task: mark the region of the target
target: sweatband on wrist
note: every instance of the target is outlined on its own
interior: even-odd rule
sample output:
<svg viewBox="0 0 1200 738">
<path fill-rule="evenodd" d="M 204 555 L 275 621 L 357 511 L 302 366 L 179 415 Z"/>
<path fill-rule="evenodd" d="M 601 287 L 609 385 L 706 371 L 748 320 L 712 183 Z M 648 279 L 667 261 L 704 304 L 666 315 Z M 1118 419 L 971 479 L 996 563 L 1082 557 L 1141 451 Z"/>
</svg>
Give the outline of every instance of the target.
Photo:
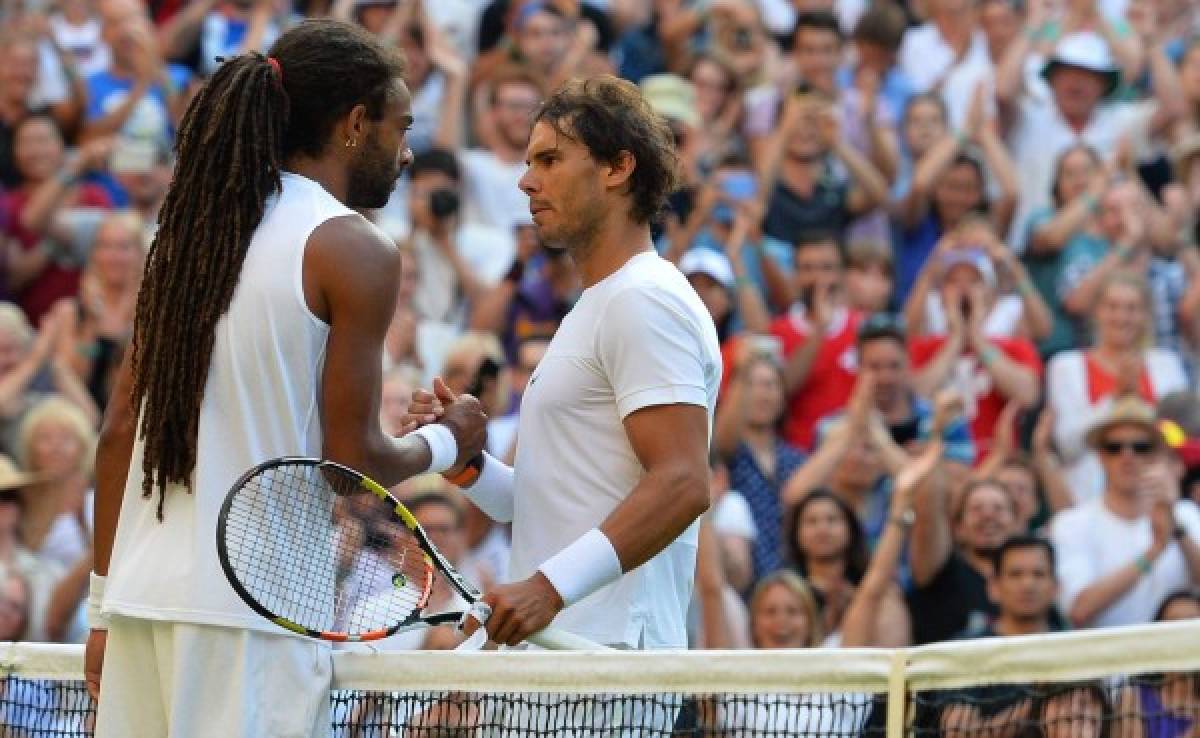
<svg viewBox="0 0 1200 738">
<path fill-rule="evenodd" d="M 449 428 L 444 425 L 435 423 L 424 426 L 413 432 L 413 435 L 420 436 L 428 445 L 431 455 L 431 462 L 426 472 L 440 473 L 453 466 L 457 458 L 458 452 L 457 442 Z"/>
<path fill-rule="evenodd" d="M 469 486 L 462 488 L 463 493 L 478 507 L 493 520 L 503 523 L 511 522 L 514 514 L 514 469 L 484 451 L 482 467 L 475 482 Z"/>
<path fill-rule="evenodd" d="M 106 581 L 106 577 L 98 575 L 93 572 L 89 574 L 89 589 L 86 601 L 86 616 L 88 628 L 98 630 L 107 630 L 109 626 L 108 618 L 102 613 L 102 607 Z"/>
<path fill-rule="evenodd" d="M 618 580 L 623 574 L 618 556 L 607 536 L 597 528 L 593 528 L 542 564 L 539 569 L 557 590 L 566 607 L 573 605 L 604 586 Z"/>
</svg>

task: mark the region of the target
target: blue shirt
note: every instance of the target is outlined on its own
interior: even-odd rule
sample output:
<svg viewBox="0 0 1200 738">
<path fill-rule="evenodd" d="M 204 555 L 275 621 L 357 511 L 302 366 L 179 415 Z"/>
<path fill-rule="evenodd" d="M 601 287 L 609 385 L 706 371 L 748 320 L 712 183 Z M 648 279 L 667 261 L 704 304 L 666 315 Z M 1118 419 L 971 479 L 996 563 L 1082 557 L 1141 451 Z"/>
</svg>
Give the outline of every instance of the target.
<svg viewBox="0 0 1200 738">
<path fill-rule="evenodd" d="M 775 450 L 775 475 L 768 478 L 759 467 L 746 443 L 739 443 L 738 448 L 728 462 L 731 487 L 741 493 L 748 503 L 757 531 L 752 547 L 753 576 L 756 581 L 763 576 L 780 568 L 784 562 L 782 534 L 783 511 L 780 497 L 783 485 L 807 458 L 803 452 L 781 440 L 777 440 Z"/>
<path fill-rule="evenodd" d="M 170 148 L 173 141 L 174 128 L 167 102 L 168 96 L 162 84 L 155 84 L 133 109 L 120 130 L 121 135 L 132 139 L 153 141 L 165 151 Z M 100 119 L 121 105 L 135 85 L 133 78 L 119 77 L 108 70 L 87 77 L 86 84 L 88 101 L 85 120 L 92 122 Z M 167 64 L 167 74 L 171 84 L 177 90 L 182 90 L 190 81 L 192 76 L 190 70 L 178 64 Z"/>
<path fill-rule="evenodd" d="M 916 280 L 926 261 L 932 253 L 943 232 L 941 222 L 931 210 L 923 220 L 910 229 L 895 226 L 893 236 L 893 249 L 896 275 L 893 302 L 897 307 L 903 307 Z"/>
</svg>

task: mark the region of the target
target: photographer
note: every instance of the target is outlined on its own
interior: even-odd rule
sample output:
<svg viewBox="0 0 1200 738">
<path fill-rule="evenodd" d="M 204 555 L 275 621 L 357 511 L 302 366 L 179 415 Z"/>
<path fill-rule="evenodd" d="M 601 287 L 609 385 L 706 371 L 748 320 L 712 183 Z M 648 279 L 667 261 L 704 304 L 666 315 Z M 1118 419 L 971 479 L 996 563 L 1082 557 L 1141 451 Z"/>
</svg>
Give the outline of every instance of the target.
<svg viewBox="0 0 1200 738">
<path fill-rule="evenodd" d="M 489 226 L 463 223 L 459 215 L 461 175 L 458 162 L 451 152 L 435 148 L 417 155 L 412 164 L 408 199 L 412 228 L 409 240 L 417 261 L 417 271 L 422 276 L 416 287 L 414 305 L 422 322 L 443 324 L 452 328 L 448 333 L 457 334 L 467 318 L 466 303 L 477 303 L 491 286 L 502 278 L 512 262 L 515 246 L 509 234 Z"/>
<path fill-rule="evenodd" d="M 516 256 L 508 272 L 500 282 L 487 290 L 473 306 L 470 323 L 471 330 L 493 333 L 499 336 L 510 361 L 516 364 L 518 348 L 526 339 L 552 337 L 580 292 L 580 283 L 574 262 L 563 249 L 554 248 L 542 243 L 538 237 L 530 216 L 514 227 L 517 244 Z"/>
</svg>

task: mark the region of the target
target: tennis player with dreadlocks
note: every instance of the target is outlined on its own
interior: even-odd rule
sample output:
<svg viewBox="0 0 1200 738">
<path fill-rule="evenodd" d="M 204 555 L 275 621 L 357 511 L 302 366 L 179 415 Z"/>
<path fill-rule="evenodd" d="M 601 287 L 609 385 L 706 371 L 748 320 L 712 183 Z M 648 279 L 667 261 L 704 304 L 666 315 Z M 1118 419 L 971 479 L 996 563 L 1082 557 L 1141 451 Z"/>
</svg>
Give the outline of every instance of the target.
<svg viewBox="0 0 1200 738">
<path fill-rule="evenodd" d="M 246 54 L 225 61 L 192 103 L 180 126 L 176 170 L 149 256 L 137 307 L 133 345 L 111 399 L 97 453 L 95 572 L 88 608 L 92 622 L 85 667 L 90 690 L 100 698 L 96 735 L 101 738 L 296 737 L 327 735 L 331 662 L 327 645 L 283 634 L 252 613 L 231 590 L 218 565 L 215 542 L 217 516 L 224 494 L 247 468 L 272 457 L 299 454 L 339 460 L 389 486 L 425 470 L 443 471 L 480 453 L 486 418 L 473 397 L 453 403 L 441 422 L 398 440 L 386 436 L 379 425 L 382 344 L 396 300 L 400 262 L 396 246 L 353 209 L 383 207 L 400 172 L 411 158 L 404 136 L 412 121 L 400 58 L 357 27 L 332 21 L 308 21 L 283 34 L 268 55 Z"/>
</svg>

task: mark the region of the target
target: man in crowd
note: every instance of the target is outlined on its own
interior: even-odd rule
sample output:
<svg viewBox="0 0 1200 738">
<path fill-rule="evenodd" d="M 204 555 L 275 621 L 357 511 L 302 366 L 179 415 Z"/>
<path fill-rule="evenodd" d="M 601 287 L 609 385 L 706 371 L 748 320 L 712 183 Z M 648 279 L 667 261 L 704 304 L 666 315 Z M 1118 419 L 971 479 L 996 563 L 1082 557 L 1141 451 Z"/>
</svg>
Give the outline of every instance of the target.
<svg viewBox="0 0 1200 738">
<path fill-rule="evenodd" d="M 1062 610 L 1076 627 L 1125 625 L 1152 621 L 1156 607 L 1169 592 L 1200 583 L 1200 512 L 1192 502 L 1179 499 L 1179 478 L 1171 473 L 1165 443 L 1152 409 L 1138 398 L 1128 396 L 1115 401 L 1109 413 L 1088 432 L 1087 443 L 1098 452 L 1107 483 L 1103 496 L 1060 513 L 1051 523 L 1052 539 L 1059 555 L 1058 570 Z"/>
</svg>

